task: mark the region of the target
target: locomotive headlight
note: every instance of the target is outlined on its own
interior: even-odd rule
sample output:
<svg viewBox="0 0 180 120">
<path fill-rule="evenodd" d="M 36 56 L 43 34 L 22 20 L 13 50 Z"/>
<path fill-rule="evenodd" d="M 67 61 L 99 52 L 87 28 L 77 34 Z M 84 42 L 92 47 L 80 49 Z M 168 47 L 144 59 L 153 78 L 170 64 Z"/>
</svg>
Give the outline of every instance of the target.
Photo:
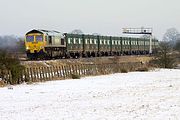
<svg viewBox="0 0 180 120">
<path fill-rule="evenodd" d="M 26 49 L 27 50 L 30 48 L 27 46 Z"/>
</svg>

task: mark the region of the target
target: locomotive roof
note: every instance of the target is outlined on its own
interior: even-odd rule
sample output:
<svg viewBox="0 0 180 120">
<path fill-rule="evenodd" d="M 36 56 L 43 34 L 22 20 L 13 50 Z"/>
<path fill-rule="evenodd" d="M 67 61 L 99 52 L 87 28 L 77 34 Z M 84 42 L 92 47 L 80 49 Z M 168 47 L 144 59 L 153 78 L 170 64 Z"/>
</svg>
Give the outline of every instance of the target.
<svg viewBox="0 0 180 120">
<path fill-rule="evenodd" d="M 53 36 L 58 35 L 63 35 L 63 34 L 57 31 L 51 30 L 46 30 L 38 29 L 34 29 L 26 33 L 26 35 L 32 33 L 38 33 L 42 34 L 53 35 Z"/>
</svg>

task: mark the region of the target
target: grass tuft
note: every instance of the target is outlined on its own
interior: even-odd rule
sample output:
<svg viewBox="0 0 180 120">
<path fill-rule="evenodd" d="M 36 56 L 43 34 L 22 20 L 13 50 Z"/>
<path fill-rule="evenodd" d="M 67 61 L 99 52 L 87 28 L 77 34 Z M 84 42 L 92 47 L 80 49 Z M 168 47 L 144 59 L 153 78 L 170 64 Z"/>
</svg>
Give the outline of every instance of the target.
<svg viewBox="0 0 180 120">
<path fill-rule="evenodd" d="M 72 79 L 80 79 L 81 78 L 80 75 L 74 74 L 70 75 L 72 76 Z"/>
<path fill-rule="evenodd" d="M 7 85 L 2 81 L 0 79 L 0 87 L 5 87 Z"/>
<path fill-rule="evenodd" d="M 144 71 L 149 71 L 149 68 L 147 67 L 143 67 L 139 68 L 135 71 L 146 72 Z"/>
<path fill-rule="evenodd" d="M 121 71 L 121 73 L 128 73 L 128 70 L 124 68 L 122 68 Z"/>
</svg>

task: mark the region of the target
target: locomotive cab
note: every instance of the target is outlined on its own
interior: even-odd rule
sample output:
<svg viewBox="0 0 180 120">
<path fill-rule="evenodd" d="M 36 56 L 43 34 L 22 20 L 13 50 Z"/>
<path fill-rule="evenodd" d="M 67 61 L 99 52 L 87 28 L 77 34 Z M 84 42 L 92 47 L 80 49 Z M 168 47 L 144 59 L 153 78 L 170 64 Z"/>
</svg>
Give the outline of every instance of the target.
<svg viewBox="0 0 180 120">
<path fill-rule="evenodd" d="M 30 58 L 36 58 L 36 56 L 43 55 L 45 51 L 44 49 L 45 43 L 44 37 L 45 39 L 45 37 L 43 33 L 39 31 L 35 30 L 31 30 L 33 31 L 28 32 L 25 37 L 25 42 L 27 57 Z"/>
<path fill-rule="evenodd" d="M 32 30 L 27 33 L 26 34 L 25 38 L 25 42 L 27 57 L 31 59 L 35 58 L 35 59 L 40 57 L 41 58 L 53 57 L 58 56 L 62 56 L 63 51 L 65 50 L 66 44 L 64 35 L 59 32 L 55 31 L 39 30 Z"/>
</svg>

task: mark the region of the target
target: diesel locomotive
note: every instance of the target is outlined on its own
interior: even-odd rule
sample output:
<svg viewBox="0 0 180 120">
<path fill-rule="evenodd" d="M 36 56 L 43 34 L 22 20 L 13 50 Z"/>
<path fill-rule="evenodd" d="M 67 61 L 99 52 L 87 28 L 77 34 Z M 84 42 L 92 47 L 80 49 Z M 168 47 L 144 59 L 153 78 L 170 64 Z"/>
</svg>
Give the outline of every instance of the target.
<svg viewBox="0 0 180 120">
<path fill-rule="evenodd" d="M 121 55 L 131 55 L 148 54 L 149 52 L 150 43 L 149 39 L 140 38 L 124 37 L 105 36 L 97 35 L 74 34 L 66 33 L 62 33 L 57 31 L 43 30 L 38 30 L 34 29 L 26 33 L 25 38 L 25 44 L 27 56 L 30 59 L 34 59 L 61 58 L 69 58 L 90 57 L 106 56 Z M 152 42 L 152 51 L 155 53 L 158 47 L 158 40 L 153 39 Z"/>
</svg>

